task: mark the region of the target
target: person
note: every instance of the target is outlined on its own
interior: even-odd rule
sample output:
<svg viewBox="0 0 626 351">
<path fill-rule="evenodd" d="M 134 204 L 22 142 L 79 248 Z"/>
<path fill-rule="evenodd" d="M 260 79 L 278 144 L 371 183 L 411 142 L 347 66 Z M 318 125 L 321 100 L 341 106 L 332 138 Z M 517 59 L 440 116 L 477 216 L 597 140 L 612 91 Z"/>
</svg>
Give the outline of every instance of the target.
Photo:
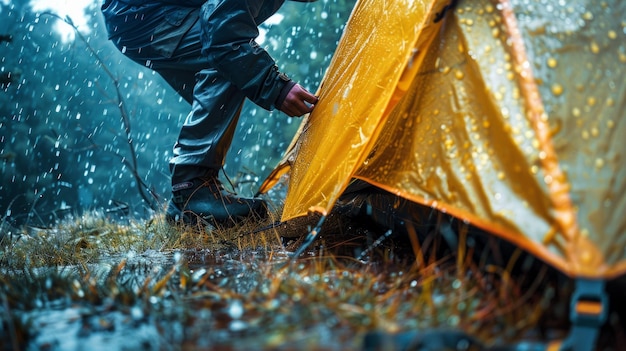
<svg viewBox="0 0 626 351">
<path fill-rule="evenodd" d="M 319 98 L 278 70 L 275 60 L 254 41 L 259 34 L 258 26 L 279 10 L 285 0 L 105 0 L 101 8 L 110 40 L 127 57 L 158 72 L 192 107 L 183 124 L 176 142 L 170 164 L 172 194 L 165 217 L 174 222 L 196 223 L 200 220 L 219 225 L 232 224 L 250 216 L 266 217 L 268 209 L 263 199 L 240 197 L 227 192 L 218 179 L 218 172 L 223 166 L 226 154 L 231 144 L 243 102 L 246 98 L 268 111 L 277 109 L 292 117 L 301 116 L 312 111 Z M 291 0 L 301 2 L 311 2 L 316 0 Z"/>
</svg>

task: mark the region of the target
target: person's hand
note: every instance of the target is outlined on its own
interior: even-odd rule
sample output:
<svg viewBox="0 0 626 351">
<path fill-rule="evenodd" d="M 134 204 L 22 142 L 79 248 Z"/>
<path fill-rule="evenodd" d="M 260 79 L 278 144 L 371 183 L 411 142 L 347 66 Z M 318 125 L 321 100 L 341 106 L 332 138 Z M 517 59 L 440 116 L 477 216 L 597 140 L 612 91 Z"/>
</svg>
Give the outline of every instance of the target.
<svg viewBox="0 0 626 351">
<path fill-rule="evenodd" d="M 309 92 L 297 83 L 290 90 L 280 106 L 279 110 L 291 117 L 301 116 L 312 111 L 318 101 L 318 97 Z"/>
</svg>

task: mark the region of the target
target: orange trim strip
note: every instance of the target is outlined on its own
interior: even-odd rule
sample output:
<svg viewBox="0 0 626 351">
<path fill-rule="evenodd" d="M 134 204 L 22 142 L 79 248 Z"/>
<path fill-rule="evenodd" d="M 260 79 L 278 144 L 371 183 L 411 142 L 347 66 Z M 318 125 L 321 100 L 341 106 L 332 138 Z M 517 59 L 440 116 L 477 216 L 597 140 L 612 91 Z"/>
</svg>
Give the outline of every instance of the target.
<svg viewBox="0 0 626 351">
<path fill-rule="evenodd" d="M 516 69 L 520 83 L 521 93 L 525 101 L 530 123 L 535 131 L 542 152 L 540 159 L 545 176 L 545 182 L 548 188 L 548 194 L 555 212 L 555 223 L 566 241 L 565 250 L 566 259 L 573 265 L 572 271 L 589 274 L 596 273 L 603 261 L 601 257 L 596 257 L 597 250 L 589 242 L 585 242 L 583 247 L 576 217 L 576 211 L 569 194 L 570 186 L 564 174 L 559 165 L 558 159 L 552 143 L 550 129 L 544 107 L 524 45 L 524 41 L 519 30 L 516 19 L 509 0 L 501 0 L 503 22 L 507 30 L 512 46 L 512 56 L 516 65 Z"/>
<path fill-rule="evenodd" d="M 587 315 L 599 315 L 603 312 L 603 307 L 602 303 L 595 301 L 579 301 L 575 306 L 577 313 Z"/>
</svg>

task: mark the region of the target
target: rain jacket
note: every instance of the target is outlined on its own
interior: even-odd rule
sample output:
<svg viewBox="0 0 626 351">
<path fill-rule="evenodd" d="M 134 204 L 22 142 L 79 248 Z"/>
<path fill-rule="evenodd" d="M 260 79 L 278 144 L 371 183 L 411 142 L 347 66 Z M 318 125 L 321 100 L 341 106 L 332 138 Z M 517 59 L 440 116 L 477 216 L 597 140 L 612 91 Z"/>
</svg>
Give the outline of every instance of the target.
<svg viewBox="0 0 626 351">
<path fill-rule="evenodd" d="M 198 20 L 202 19 L 202 55 L 206 58 L 208 66 L 215 69 L 240 89 L 254 103 L 268 110 L 280 106 L 286 94 L 295 83 L 279 71 L 273 58 L 253 40 L 259 35 L 258 26 L 275 13 L 285 0 L 211 0 L 207 1 L 189 0 L 105 0 L 102 9 L 110 39 L 126 55 L 136 60 L 157 60 L 172 57 L 182 38 Z"/>
</svg>

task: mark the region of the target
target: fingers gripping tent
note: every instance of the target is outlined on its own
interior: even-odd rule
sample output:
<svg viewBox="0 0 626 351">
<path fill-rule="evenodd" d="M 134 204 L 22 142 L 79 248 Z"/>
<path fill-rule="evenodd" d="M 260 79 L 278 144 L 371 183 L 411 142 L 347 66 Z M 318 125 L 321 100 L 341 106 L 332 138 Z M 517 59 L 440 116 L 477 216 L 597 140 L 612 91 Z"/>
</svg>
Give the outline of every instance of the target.
<svg viewBox="0 0 626 351">
<path fill-rule="evenodd" d="M 261 188 L 264 192 L 288 172 L 289 186 L 282 217 L 284 221 L 312 211 L 327 215 L 352 178 L 361 179 L 406 199 L 444 211 L 518 245 L 572 277 L 600 281 L 626 273 L 626 108 L 626 2 L 620 0 L 590 1 L 471 0 L 453 4 L 451 0 L 359 0 L 355 6 L 319 91 L 320 101 L 313 113 L 304 120 L 286 155 Z"/>
</svg>

